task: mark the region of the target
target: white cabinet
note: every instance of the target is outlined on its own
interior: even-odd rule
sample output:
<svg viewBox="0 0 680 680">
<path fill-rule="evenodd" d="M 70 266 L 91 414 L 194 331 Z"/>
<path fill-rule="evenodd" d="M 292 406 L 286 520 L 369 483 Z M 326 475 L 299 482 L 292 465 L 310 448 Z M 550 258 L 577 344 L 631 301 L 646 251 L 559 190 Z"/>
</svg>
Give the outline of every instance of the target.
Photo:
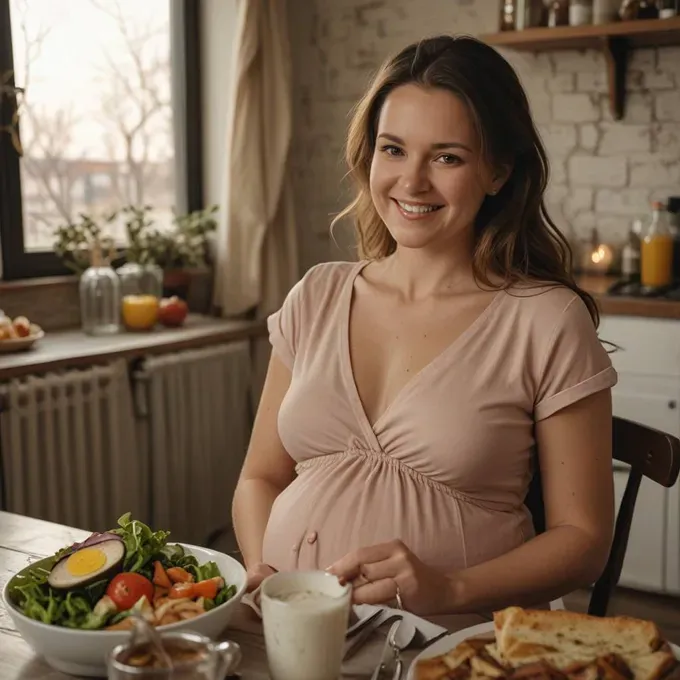
<svg viewBox="0 0 680 680">
<path fill-rule="evenodd" d="M 665 584 L 664 571 L 665 573 L 666 516 L 668 500 L 667 493 L 651 480 L 643 478 L 639 489 L 635 512 L 630 533 L 628 546 L 620 583 L 629 587 L 655 591 L 663 591 Z M 624 469 L 615 469 L 614 476 L 615 499 L 617 510 L 620 505 L 628 478 L 628 472 Z"/>
<path fill-rule="evenodd" d="M 680 321 L 626 317 L 604 316 L 599 331 L 600 338 L 614 343 L 622 348 L 611 354 L 612 362 L 619 375 L 618 383 L 612 390 L 614 415 L 628 419 L 680 437 Z M 669 490 L 643 478 L 637 500 L 636 507 L 620 583 L 629 587 L 680 595 L 680 492 L 678 484 Z M 625 469 L 615 469 L 614 476 L 617 507 L 623 495 L 628 474 Z"/>
</svg>

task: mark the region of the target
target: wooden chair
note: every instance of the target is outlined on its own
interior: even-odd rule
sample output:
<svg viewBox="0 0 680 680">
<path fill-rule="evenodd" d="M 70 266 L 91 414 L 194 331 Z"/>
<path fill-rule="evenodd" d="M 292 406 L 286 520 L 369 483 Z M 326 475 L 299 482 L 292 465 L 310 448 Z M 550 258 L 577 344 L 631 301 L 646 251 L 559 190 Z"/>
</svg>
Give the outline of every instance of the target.
<svg viewBox="0 0 680 680">
<path fill-rule="evenodd" d="M 619 581 L 627 547 L 631 525 L 639 488 L 643 476 L 669 489 L 676 483 L 680 469 L 680 439 L 634 422 L 614 416 L 613 421 L 613 459 L 630 465 L 630 473 L 618 513 L 611 550 L 605 569 L 594 585 L 587 613 L 605 617 L 611 595 Z M 538 468 L 531 482 L 525 502 L 532 515 L 536 533 L 545 532 L 545 517 L 541 486 L 540 472 Z"/>
</svg>

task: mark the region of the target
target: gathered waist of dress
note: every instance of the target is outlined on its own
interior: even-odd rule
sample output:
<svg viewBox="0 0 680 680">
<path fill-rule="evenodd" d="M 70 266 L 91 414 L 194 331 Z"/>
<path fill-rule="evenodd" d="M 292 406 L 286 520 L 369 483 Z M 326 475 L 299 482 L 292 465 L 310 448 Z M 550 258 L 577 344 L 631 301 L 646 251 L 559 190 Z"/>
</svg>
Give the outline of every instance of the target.
<svg viewBox="0 0 680 680">
<path fill-rule="evenodd" d="M 478 498 L 441 481 L 433 478 L 402 461 L 382 451 L 355 446 L 349 447 L 343 451 L 334 453 L 317 455 L 297 463 L 295 470 L 298 475 L 354 463 L 362 465 L 377 466 L 386 466 L 400 476 L 409 478 L 417 485 L 426 486 L 433 490 L 449 496 L 461 502 L 488 510 L 506 513 L 514 513 L 522 510 L 522 505 L 517 503 Z"/>
</svg>

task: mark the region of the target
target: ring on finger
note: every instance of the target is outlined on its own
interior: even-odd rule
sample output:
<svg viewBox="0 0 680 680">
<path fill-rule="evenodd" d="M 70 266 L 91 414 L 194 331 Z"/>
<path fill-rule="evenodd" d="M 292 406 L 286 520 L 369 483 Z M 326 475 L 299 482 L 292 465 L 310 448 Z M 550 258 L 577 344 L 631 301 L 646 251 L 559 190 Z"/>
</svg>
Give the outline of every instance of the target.
<svg viewBox="0 0 680 680">
<path fill-rule="evenodd" d="M 397 604 L 398 609 L 403 610 L 404 610 L 404 608 L 400 590 L 398 583 L 395 581 L 396 590 L 395 597 Z"/>
</svg>

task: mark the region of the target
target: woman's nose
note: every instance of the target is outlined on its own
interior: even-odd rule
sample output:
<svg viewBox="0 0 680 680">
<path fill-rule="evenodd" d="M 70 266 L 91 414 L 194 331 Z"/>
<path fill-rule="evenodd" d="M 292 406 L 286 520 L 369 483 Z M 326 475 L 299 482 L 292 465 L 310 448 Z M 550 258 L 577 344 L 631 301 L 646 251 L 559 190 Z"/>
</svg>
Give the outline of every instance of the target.
<svg viewBox="0 0 680 680">
<path fill-rule="evenodd" d="M 415 160 L 406 164 L 403 170 L 401 181 L 405 190 L 412 194 L 422 193 L 430 189 L 431 185 L 427 167 L 425 163 L 418 162 Z"/>
</svg>

